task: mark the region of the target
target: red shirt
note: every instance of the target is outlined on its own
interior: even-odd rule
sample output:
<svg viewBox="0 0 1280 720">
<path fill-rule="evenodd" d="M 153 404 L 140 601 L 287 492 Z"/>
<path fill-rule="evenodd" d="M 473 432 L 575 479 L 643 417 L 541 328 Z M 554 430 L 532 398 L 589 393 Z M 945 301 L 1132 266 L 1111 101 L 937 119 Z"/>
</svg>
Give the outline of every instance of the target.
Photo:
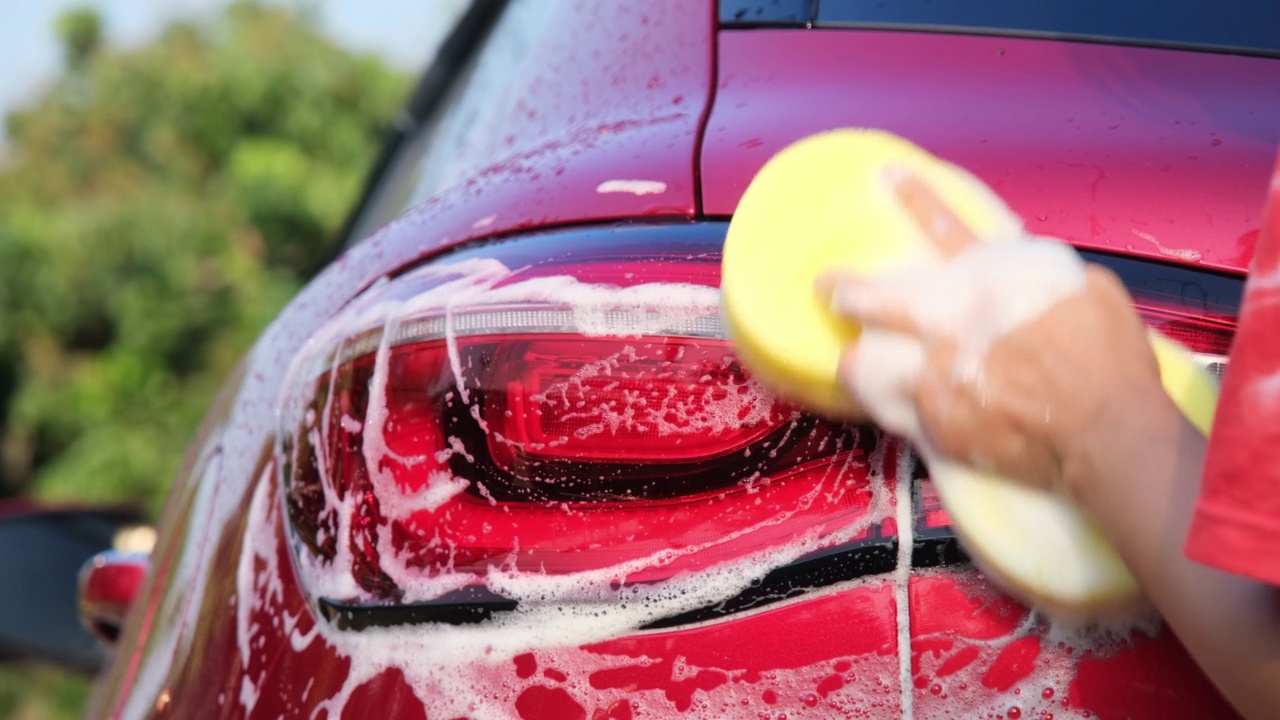
<svg viewBox="0 0 1280 720">
<path fill-rule="evenodd" d="M 1247 284 L 1237 333 L 1234 340 L 1209 443 L 1201 491 L 1190 530 L 1186 551 L 1189 558 L 1226 571 L 1280 586 L 1280 168 L 1278 164 L 1269 189 L 1267 206 Z"/>
</svg>

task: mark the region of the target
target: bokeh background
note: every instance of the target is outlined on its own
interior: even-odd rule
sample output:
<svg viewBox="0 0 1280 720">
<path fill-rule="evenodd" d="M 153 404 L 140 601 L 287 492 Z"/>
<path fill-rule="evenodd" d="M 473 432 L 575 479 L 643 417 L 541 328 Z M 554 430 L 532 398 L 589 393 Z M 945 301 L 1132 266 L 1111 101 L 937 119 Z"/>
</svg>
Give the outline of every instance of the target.
<svg viewBox="0 0 1280 720">
<path fill-rule="evenodd" d="M 467 0 L 234 0 L 0 0 L 0 112 L 5 116 L 0 151 L 0 501 L 25 496 L 46 505 L 138 504 L 154 519 L 192 433 L 216 389 L 267 322 L 332 253 L 335 234 L 358 194 L 387 124 L 403 104 L 413 81 Z M 92 679 L 29 661 L 0 663 L 0 719 L 79 717 Z"/>
</svg>

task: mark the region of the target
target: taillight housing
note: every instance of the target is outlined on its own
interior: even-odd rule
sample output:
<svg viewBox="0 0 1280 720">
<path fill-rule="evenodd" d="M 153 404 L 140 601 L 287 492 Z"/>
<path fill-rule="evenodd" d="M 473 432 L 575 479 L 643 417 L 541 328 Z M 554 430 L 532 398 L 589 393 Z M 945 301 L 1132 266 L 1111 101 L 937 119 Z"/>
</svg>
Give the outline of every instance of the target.
<svg viewBox="0 0 1280 720">
<path fill-rule="evenodd" d="M 745 373 L 722 334 L 717 310 L 721 224 L 574 231 L 518 239 L 453 254 L 373 288 L 338 316 L 293 367 L 281 416 L 284 496 L 301 575 L 312 593 L 344 603 L 421 603 L 520 574 L 579 579 L 541 600 L 556 603 L 555 593 L 653 583 L 770 554 L 773 564 L 873 534 L 891 502 L 874 462 L 876 432 L 820 420 L 774 398 Z"/>
<path fill-rule="evenodd" d="M 719 265 L 724 223 L 582 228 L 511 239 L 455 252 L 382 283 L 362 294 L 311 341 L 292 367 L 280 413 L 283 497 L 299 575 L 312 597 L 349 606 L 383 607 L 470 597 L 511 596 L 515 577 L 550 579 L 518 602 L 549 603 L 614 600 L 624 590 L 738 567 L 730 595 L 775 567 L 893 536 L 893 472 L 909 469 L 875 429 L 823 421 L 779 400 L 757 384 L 737 361 L 719 323 Z M 1105 257 L 1119 269 L 1148 320 L 1212 360 L 1225 353 L 1234 314 L 1229 296 L 1209 312 L 1162 291 L 1166 275 L 1192 271 Z M 915 493 L 917 538 L 949 533 L 945 512 L 930 499 L 927 482 Z M 1233 279 L 1214 277 L 1211 293 L 1227 292 Z"/>
</svg>

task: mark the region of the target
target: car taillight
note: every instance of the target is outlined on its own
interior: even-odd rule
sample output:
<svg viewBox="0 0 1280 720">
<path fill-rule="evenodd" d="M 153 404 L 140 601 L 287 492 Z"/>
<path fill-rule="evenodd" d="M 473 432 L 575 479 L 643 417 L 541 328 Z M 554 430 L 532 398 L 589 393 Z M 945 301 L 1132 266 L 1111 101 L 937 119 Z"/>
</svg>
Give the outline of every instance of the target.
<svg viewBox="0 0 1280 720">
<path fill-rule="evenodd" d="M 478 589 L 502 595 L 513 577 L 582 578 L 584 582 L 536 585 L 538 602 L 566 601 L 563 593 L 646 585 L 761 557 L 758 572 L 894 535 L 894 488 L 886 483 L 886 446 L 877 430 L 823 421 L 775 399 L 745 373 L 722 334 L 718 314 L 719 252 L 725 225 L 705 224 L 574 230 L 502 241 L 453 254 L 367 290 L 313 340 L 292 367 L 281 411 L 281 467 L 287 516 L 299 573 L 312 596 L 350 606 L 430 602 Z M 1190 270 L 1148 266 L 1106 257 L 1117 264 L 1147 321 L 1209 362 L 1220 362 L 1229 344 L 1233 317 L 1184 302 L 1162 290 Z M 949 533 L 949 521 L 925 480 L 916 493 L 916 539 Z M 1206 285 L 1216 299 L 1230 283 L 1223 285 Z"/>
<path fill-rule="evenodd" d="M 540 336 L 506 337 L 493 366 L 506 369 L 492 384 L 496 401 L 486 407 L 485 419 L 490 427 L 489 450 L 509 470 L 521 465 L 536 473 L 540 463 L 571 462 L 674 464 L 721 456 L 743 449 L 773 430 L 790 414 L 746 377 L 727 343 L 716 340 L 692 340 L 674 337 L 643 338 L 633 343 Z M 620 488 L 619 492 L 630 495 L 630 488 Z"/>
<path fill-rule="evenodd" d="M 387 602 L 430 599 L 509 573 L 531 573 L 549 577 L 602 572 L 615 584 L 650 583 L 787 547 L 796 555 L 866 535 L 887 509 L 887 494 L 870 461 L 876 433 L 819 420 L 775 399 L 748 376 L 723 338 L 718 318 L 718 251 L 722 235 L 703 230 L 673 249 L 643 241 L 636 230 L 598 237 L 530 238 L 451 257 L 375 288 L 351 306 L 295 365 L 284 410 L 285 500 L 302 571 L 319 594 L 342 601 Z M 665 227 L 665 236 L 690 231 Z"/>
</svg>

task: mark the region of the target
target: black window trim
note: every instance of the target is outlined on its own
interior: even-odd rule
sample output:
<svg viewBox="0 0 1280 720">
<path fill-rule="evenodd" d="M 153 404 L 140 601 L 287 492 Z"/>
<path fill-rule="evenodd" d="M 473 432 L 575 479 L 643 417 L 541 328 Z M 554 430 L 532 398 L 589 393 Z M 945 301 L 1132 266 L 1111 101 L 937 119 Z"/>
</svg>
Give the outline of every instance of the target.
<svg viewBox="0 0 1280 720">
<path fill-rule="evenodd" d="M 859 22 L 826 20 L 822 19 L 819 7 L 822 0 L 792 0 L 788 2 L 769 2 L 734 0 L 718 0 L 719 26 L 723 29 L 765 29 L 794 28 L 828 30 L 849 30 L 958 34 L 978 36 L 1061 41 L 1183 51 L 1203 52 L 1280 59 L 1280 50 L 1201 43 L 1194 43 L 1055 32 L 910 23 Z M 754 7 L 754 12 L 748 13 L 742 9 L 749 6 Z"/>
</svg>

